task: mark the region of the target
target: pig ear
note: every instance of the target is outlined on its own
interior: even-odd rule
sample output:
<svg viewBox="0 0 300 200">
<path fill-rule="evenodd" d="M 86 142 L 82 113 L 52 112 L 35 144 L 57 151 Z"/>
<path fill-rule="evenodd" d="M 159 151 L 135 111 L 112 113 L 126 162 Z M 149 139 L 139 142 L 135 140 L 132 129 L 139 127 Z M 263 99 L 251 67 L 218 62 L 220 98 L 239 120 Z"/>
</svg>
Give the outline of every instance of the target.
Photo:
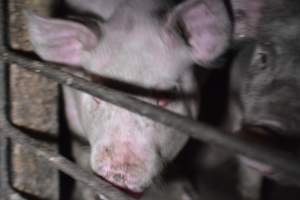
<svg viewBox="0 0 300 200">
<path fill-rule="evenodd" d="M 191 54 L 195 61 L 203 65 L 210 63 L 216 60 L 219 56 L 223 54 L 227 48 L 230 42 L 232 34 L 232 27 L 227 10 L 223 2 L 219 0 L 202 0 L 204 1 L 187 0 L 187 1 L 173 10 L 175 11 L 171 13 L 167 20 L 167 26 L 171 26 L 178 25 L 182 28 L 185 38 L 190 48 Z"/>
<path fill-rule="evenodd" d="M 36 53 L 43 59 L 48 61 L 71 65 L 80 65 L 81 56 L 83 52 L 94 49 L 98 43 L 98 39 L 96 35 L 89 29 L 83 25 L 78 23 L 64 20 L 50 19 L 40 17 L 30 12 L 26 11 L 24 13 L 27 19 L 30 40 L 33 46 Z"/>
</svg>

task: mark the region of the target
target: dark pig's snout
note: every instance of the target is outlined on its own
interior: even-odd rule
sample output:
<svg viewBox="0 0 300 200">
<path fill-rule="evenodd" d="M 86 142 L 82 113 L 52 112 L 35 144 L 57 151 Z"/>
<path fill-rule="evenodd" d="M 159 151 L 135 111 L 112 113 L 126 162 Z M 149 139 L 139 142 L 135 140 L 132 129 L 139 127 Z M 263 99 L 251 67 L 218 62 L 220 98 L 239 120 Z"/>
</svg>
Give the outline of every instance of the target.
<svg viewBox="0 0 300 200">
<path fill-rule="evenodd" d="M 300 140 L 296 138 L 290 137 L 281 130 L 276 127 L 272 127 L 272 125 L 267 124 L 249 123 L 244 123 L 238 133 L 240 136 L 253 141 L 259 144 L 270 147 L 270 148 L 277 149 L 283 152 L 297 156 L 299 156 L 299 152 Z M 273 167 L 262 162 L 257 161 L 240 155 L 241 162 L 247 166 L 252 168 L 262 173 L 263 175 L 275 180 L 279 181 L 285 184 L 294 184 L 294 182 L 285 174 Z"/>
<path fill-rule="evenodd" d="M 261 144 L 268 143 L 269 143 L 268 138 L 272 137 L 272 133 L 269 132 L 269 131 L 262 127 L 251 125 L 243 125 L 241 129 L 239 130 L 237 134 L 238 134 L 242 137 L 246 138 Z M 274 169 L 270 166 L 268 165 L 246 157 L 241 156 L 240 158 L 242 163 L 261 172 L 262 173 L 267 176 L 271 176 L 274 172 Z"/>
</svg>

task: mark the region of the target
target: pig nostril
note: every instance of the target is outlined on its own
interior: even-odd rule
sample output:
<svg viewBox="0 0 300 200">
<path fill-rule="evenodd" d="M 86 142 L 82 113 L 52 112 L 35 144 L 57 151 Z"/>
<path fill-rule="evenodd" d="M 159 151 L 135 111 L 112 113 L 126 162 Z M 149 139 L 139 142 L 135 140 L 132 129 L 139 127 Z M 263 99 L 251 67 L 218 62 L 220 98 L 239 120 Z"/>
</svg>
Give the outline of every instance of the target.
<svg viewBox="0 0 300 200">
<path fill-rule="evenodd" d="M 238 20 L 245 20 L 247 17 L 247 15 L 245 11 L 241 10 L 237 10 L 235 13 L 235 19 Z"/>
</svg>

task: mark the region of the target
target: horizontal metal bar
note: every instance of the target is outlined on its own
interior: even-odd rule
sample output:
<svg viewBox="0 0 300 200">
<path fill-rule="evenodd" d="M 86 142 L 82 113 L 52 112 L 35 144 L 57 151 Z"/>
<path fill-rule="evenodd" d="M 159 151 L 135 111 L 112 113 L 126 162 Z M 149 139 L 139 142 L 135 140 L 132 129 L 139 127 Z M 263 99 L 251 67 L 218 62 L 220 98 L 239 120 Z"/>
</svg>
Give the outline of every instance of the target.
<svg viewBox="0 0 300 200">
<path fill-rule="evenodd" d="M 235 135 L 224 133 L 210 126 L 195 121 L 171 112 L 150 104 L 146 103 L 126 94 L 103 86 L 99 84 L 91 82 L 60 70 L 57 65 L 48 63 L 46 64 L 40 61 L 35 60 L 12 51 L 7 51 L 0 53 L 7 61 L 13 62 L 18 64 L 24 68 L 42 75 L 54 80 L 60 83 L 88 93 L 101 99 L 131 111 L 147 117 L 153 120 L 174 128 L 196 139 L 212 144 L 218 145 L 226 148 L 234 152 L 267 164 L 271 165 L 278 170 L 283 171 L 292 179 L 300 184 L 300 162 L 298 158 L 293 157 L 286 153 L 269 147 L 257 144 L 251 141 L 245 140 Z"/>
<path fill-rule="evenodd" d="M 93 174 L 86 171 L 82 169 L 67 159 L 63 157 L 57 153 L 43 147 L 35 140 L 26 135 L 20 130 L 15 128 L 8 124 L 7 124 L 0 128 L 1 134 L 13 139 L 13 141 L 23 145 L 40 157 L 47 160 L 52 166 L 60 170 L 69 175 L 75 179 L 82 182 L 91 188 L 95 190 L 98 194 L 102 194 L 105 199 L 116 200 L 118 199 L 125 200 L 135 199 L 127 196 L 127 195 L 113 187 L 112 185 L 97 177 Z"/>
</svg>

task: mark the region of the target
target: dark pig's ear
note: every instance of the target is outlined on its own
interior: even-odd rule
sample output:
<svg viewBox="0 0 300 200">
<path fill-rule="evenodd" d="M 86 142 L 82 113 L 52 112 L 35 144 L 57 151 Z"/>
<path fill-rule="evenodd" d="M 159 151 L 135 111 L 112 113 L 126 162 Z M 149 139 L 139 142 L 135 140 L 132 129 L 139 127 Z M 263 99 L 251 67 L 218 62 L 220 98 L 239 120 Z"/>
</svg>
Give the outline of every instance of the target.
<svg viewBox="0 0 300 200">
<path fill-rule="evenodd" d="M 170 14 L 167 19 L 166 26 L 168 29 L 174 28 L 175 25 L 179 25 L 182 29 L 185 38 L 190 48 L 191 54 L 194 60 L 205 67 L 206 66 L 214 61 L 227 50 L 232 36 L 232 25 L 227 9 L 222 0 L 188 0 L 176 7 Z"/>
<path fill-rule="evenodd" d="M 234 20 L 234 31 L 233 36 L 234 40 L 238 40 L 251 39 L 256 38 L 260 20 L 261 20 L 262 16 L 264 12 L 264 7 L 266 2 L 263 0 L 231 0 L 233 16 Z M 273 0 L 272 4 L 277 4 L 278 2 Z"/>
<path fill-rule="evenodd" d="M 81 59 L 82 55 L 85 51 L 89 51 L 95 48 L 98 44 L 99 40 L 95 34 L 88 28 L 81 24 L 74 22 L 65 20 L 51 19 L 45 18 L 35 15 L 31 12 L 25 11 L 24 13 L 27 19 L 27 24 L 29 35 L 30 40 L 36 53 L 44 60 L 48 61 L 77 66 L 81 65 Z"/>
</svg>

